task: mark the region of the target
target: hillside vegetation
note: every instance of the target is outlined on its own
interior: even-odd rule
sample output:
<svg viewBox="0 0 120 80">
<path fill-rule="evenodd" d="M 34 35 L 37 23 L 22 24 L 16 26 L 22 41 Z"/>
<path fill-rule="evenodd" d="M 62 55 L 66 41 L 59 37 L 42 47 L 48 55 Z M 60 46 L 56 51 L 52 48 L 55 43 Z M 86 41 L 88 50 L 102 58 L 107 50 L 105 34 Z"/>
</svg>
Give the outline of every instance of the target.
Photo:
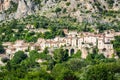
<svg viewBox="0 0 120 80">
<path fill-rule="evenodd" d="M 2 80 L 9 80 L 7 79 L 14 80 L 119 80 L 120 78 L 120 61 L 112 58 L 110 59 L 106 58 L 101 54 L 95 53 L 94 51 L 94 54 L 89 54 L 86 59 L 82 59 L 81 56 L 81 51 L 78 51 L 77 53 L 70 57 L 68 57 L 67 52 L 61 48 L 60 49 L 56 49 L 53 53 L 54 53 L 54 56 L 53 57 L 48 54 L 47 50 L 46 48 L 43 52 L 39 53 L 35 50 L 34 51 L 30 51 L 29 56 L 28 56 L 21 51 L 16 52 L 14 56 L 11 60 L 6 60 L 6 58 L 2 59 L 5 62 L 7 62 L 6 66 L 1 67 L 0 78 Z"/>
<path fill-rule="evenodd" d="M 97 47 L 93 48 L 93 50 L 87 55 L 86 59 L 81 58 L 81 52 L 79 49 L 77 52 L 70 56 L 68 56 L 68 51 L 63 49 L 62 47 L 53 51 L 53 55 L 50 55 L 47 47 L 43 51 L 39 52 L 36 49 L 34 50 L 27 49 L 27 53 L 20 51 L 15 52 L 13 58 L 11 59 L 7 58 L 9 57 L 4 57 L 5 53 L 5 47 L 2 46 L 2 43 L 11 42 L 15 43 L 14 42 L 18 40 L 23 40 L 28 43 L 34 43 L 39 39 L 37 38 L 52 39 L 56 37 L 56 36 L 65 37 L 65 33 L 64 33 L 63 29 L 67 29 L 71 31 L 71 30 L 79 32 L 92 32 L 97 33 L 98 29 L 100 34 L 101 33 L 105 30 L 109 30 L 113 29 L 117 32 L 119 32 L 120 30 L 120 1 L 118 0 L 0 0 L 0 56 L 1 60 L 4 64 L 4 66 L 0 66 L 0 80 L 120 80 L 120 36 L 115 36 L 115 40 L 111 41 L 112 44 L 116 54 L 117 54 L 117 59 L 113 58 L 104 58 L 106 57 L 102 54 L 98 53 L 98 51 Z M 39 30 L 45 30 L 45 32 L 36 32 Z M 112 57 L 116 56 L 112 55 Z M 29 26 L 31 27 L 26 27 Z"/>
</svg>

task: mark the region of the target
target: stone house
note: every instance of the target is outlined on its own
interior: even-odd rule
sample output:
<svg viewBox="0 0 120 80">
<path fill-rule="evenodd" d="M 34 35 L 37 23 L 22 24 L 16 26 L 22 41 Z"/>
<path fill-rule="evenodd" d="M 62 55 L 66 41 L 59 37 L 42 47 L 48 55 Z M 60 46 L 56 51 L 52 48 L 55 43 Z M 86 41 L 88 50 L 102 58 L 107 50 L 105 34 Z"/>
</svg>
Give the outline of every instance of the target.
<svg viewBox="0 0 120 80">
<path fill-rule="evenodd" d="M 77 31 L 73 31 L 67 32 L 66 30 L 66 37 L 60 37 L 58 36 L 53 39 L 45 39 L 39 38 L 36 43 L 26 43 L 26 42 L 22 40 L 18 40 L 14 43 L 10 43 L 10 42 L 3 43 L 4 48 L 5 46 L 6 52 L 7 54 L 11 55 L 11 54 L 16 52 L 20 50 L 24 51 L 25 53 L 28 49 L 33 50 L 37 49 L 39 51 L 43 51 L 46 47 L 55 49 L 56 48 L 60 48 L 62 46 L 65 48 L 79 49 L 82 50 L 84 49 L 83 53 L 84 52 L 86 52 L 85 49 L 88 48 L 92 48 L 97 46 L 97 47 L 99 51 L 99 53 L 103 53 L 106 57 L 110 57 L 112 56 L 114 52 L 113 48 L 113 44 L 109 43 L 112 41 L 110 40 L 114 40 L 114 36 L 117 35 L 119 35 L 120 33 L 117 32 L 117 33 L 109 31 L 110 32 L 106 31 L 105 33 L 97 34 L 87 32 L 83 32 L 79 33 Z"/>
</svg>

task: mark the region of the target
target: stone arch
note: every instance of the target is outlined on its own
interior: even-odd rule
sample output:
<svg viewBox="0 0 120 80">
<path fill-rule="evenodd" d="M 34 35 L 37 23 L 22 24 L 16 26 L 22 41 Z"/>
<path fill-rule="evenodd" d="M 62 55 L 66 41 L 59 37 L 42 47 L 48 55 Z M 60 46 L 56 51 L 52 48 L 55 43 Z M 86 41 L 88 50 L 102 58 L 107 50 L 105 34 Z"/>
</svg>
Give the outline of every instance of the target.
<svg viewBox="0 0 120 80">
<path fill-rule="evenodd" d="M 71 50 L 70 48 L 70 55 L 72 56 L 75 52 L 76 51 L 72 48 Z"/>
<path fill-rule="evenodd" d="M 70 50 L 71 49 L 67 48 L 63 50 L 67 51 L 65 52 L 68 53 L 69 56 L 72 56 L 70 54 Z"/>
<path fill-rule="evenodd" d="M 64 50 L 68 55 L 69 57 L 70 55 L 70 50 L 67 48 L 64 49 Z"/>
</svg>

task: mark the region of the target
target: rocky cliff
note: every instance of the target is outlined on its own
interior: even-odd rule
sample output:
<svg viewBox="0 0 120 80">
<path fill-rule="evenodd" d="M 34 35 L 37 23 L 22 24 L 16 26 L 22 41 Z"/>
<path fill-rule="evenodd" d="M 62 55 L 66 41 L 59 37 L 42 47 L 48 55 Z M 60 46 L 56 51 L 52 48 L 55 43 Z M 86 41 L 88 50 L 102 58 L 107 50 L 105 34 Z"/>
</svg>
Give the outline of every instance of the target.
<svg viewBox="0 0 120 80">
<path fill-rule="evenodd" d="M 118 14 L 116 14 L 120 12 L 120 1 L 118 0 L 0 0 L 0 20 L 10 19 L 15 18 L 15 19 L 25 17 L 28 15 L 29 15 L 35 14 L 42 15 L 49 17 L 60 17 L 69 16 L 77 19 L 77 21 L 81 22 L 85 21 L 92 22 L 100 21 L 105 22 L 110 22 L 116 20 L 116 19 L 119 20 L 120 15 Z M 57 11 L 55 10 L 59 8 L 59 10 Z"/>
</svg>

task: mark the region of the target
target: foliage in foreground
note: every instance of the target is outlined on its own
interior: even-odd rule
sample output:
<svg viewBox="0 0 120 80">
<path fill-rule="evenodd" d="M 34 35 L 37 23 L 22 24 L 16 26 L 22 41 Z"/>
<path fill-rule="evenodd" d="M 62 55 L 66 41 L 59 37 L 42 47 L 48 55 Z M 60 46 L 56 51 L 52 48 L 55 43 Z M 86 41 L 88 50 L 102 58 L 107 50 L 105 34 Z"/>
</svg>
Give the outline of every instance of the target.
<svg viewBox="0 0 120 80">
<path fill-rule="evenodd" d="M 16 52 L 15 55 L 12 60 L 8 61 L 7 62 L 6 66 L 2 67 L 1 68 L 0 76 L 0 80 L 9 80 L 7 79 L 14 80 L 119 80 L 120 78 L 120 62 L 119 58 L 118 60 L 112 58 L 110 59 L 106 58 L 101 54 L 93 53 L 95 54 L 89 54 L 86 59 L 83 59 L 79 56 L 81 55 L 81 51 L 79 51 L 75 54 L 74 54 L 70 57 L 66 55 L 68 54 L 63 48 L 57 49 L 53 52 L 54 54 L 54 56 L 49 55 L 47 49 L 47 48 L 41 53 L 36 52 L 38 51 L 29 51 L 29 56 L 28 56 L 21 51 Z M 37 60 L 40 59 L 44 62 L 38 64 Z"/>
</svg>

